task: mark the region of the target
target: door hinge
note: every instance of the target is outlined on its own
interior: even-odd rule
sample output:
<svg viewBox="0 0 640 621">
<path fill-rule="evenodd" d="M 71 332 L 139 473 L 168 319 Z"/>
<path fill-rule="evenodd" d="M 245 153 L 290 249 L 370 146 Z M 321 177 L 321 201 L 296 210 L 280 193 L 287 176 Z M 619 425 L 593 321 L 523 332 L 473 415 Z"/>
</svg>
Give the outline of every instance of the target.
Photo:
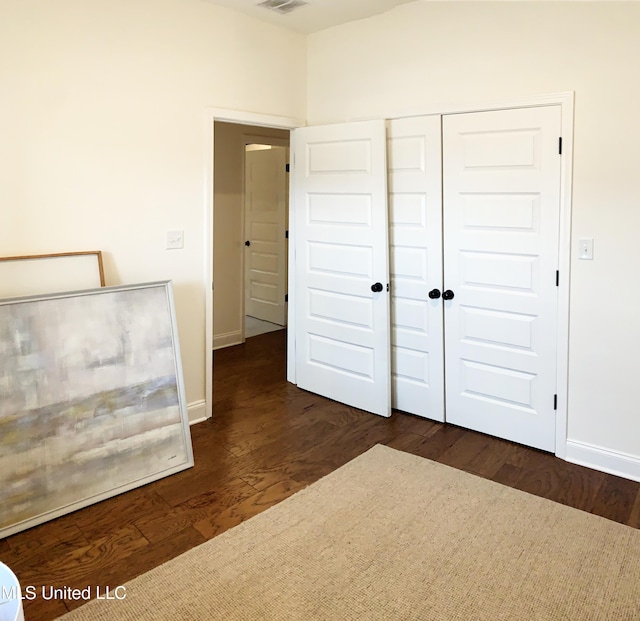
<svg viewBox="0 0 640 621">
<path fill-rule="evenodd" d="M 288 239 L 289 237 L 289 232 L 287 229 L 285 232 L 285 238 Z"/>
<path fill-rule="evenodd" d="M 554 394 L 554 408 L 552 409 L 557 410 L 557 394 Z"/>
<path fill-rule="evenodd" d="M 288 294 L 285 294 L 285 302 L 288 302 Z"/>
<path fill-rule="evenodd" d="M 562 137 L 559 137 L 559 141 L 558 146 L 559 150 L 559 154 L 562 154 Z"/>
<path fill-rule="evenodd" d="M 556 285 L 558 288 L 559 284 L 559 270 L 556 270 Z"/>
<path fill-rule="evenodd" d="M 287 163 L 286 166 L 286 172 L 289 173 L 290 171 L 290 163 Z"/>
</svg>

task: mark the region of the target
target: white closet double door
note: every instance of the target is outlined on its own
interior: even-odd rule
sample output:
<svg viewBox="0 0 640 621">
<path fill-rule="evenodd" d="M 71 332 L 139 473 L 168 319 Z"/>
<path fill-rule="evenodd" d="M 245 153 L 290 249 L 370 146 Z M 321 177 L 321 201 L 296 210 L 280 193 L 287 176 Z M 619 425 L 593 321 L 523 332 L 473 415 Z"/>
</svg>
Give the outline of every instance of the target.
<svg viewBox="0 0 640 621">
<path fill-rule="evenodd" d="M 296 369 L 298 386 L 375 413 L 389 416 L 391 407 L 437 420 L 442 420 L 546 450 L 555 449 L 557 285 L 560 179 L 560 107 L 540 107 L 394 120 L 387 123 L 375 122 L 295 130 L 296 255 Z"/>
</svg>

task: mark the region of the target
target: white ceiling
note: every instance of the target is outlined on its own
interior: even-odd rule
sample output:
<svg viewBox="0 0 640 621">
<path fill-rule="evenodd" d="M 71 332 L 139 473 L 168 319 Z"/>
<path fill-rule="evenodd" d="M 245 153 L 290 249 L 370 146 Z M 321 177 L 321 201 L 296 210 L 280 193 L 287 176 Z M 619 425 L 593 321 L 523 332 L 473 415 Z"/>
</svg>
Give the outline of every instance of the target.
<svg viewBox="0 0 640 621">
<path fill-rule="evenodd" d="M 414 0 L 305 0 L 309 3 L 286 14 L 281 14 L 258 5 L 261 0 L 205 0 L 211 3 L 239 11 L 255 18 L 288 28 L 301 33 L 312 33 L 344 23 L 365 18 L 385 12 L 399 5 L 407 3 Z"/>
<path fill-rule="evenodd" d="M 307 34 L 320 31 L 341 24 L 377 15 L 390 10 L 398 6 L 415 0 L 303 0 L 309 3 L 285 15 L 258 5 L 262 0 L 203 0 L 208 2 L 235 10 L 258 19 L 278 25 L 298 32 Z M 535 2 L 558 2 L 562 0 L 531 0 Z M 443 0 L 447 1 L 466 1 L 480 2 L 484 0 Z M 595 2 L 605 2 L 617 0 L 591 0 Z M 498 0 L 506 2 L 517 2 L 520 0 Z M 640 0 L 626 0 L 638 3 Z M 563 0 L 577 2 L 583 0 Z M 421 0 L 426 2 L 436 0 Z"/>
</svg>

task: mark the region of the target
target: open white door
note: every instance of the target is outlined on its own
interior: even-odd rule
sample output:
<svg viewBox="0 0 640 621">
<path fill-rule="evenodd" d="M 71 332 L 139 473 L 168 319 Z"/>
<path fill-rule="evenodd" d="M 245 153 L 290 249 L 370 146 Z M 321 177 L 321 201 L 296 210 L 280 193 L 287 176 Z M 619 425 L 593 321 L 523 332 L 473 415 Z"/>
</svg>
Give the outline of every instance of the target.
<svg viewBox="0 0 640 621">
<path fill-rule="evenodd" d="M 437 115 L 391 120 L 388 125 L 389 209 L 392 336 L 392 403 L 394 408 L 439 421 L 444 421 L 443 308 L 440 297 L 443 275 L 442 270 L 441 117 Z"/>
<path fill-rule="evenodd" d="M 288 148 L 276 146 L 268 149 L 246 151 L 245 159 L 245 314 L 266 321 L 280 325 L 285 325 L 286 241 L 286 198 L 288 181 L 286 170 Z"/>
<path fill-rule="evenodd" d="M 558 149 L 561 126 L 560 105 L 443 116 L 444 220 L 445 305 L 446 379 L 446 421 L 548 451 L 555 450 L 555 417 L 557 322 L 557 285 L 561 156 Z"/>
<path fill-rule="evenodd" d="M 390 341 L 387 196 L 386 181 L 386 145 L 384 120 L 297 129 L 292 133 L 295 216 L 296 381 L 299 387 L 364 410 L 384 416 L 390 416 Z"/>
</svg>

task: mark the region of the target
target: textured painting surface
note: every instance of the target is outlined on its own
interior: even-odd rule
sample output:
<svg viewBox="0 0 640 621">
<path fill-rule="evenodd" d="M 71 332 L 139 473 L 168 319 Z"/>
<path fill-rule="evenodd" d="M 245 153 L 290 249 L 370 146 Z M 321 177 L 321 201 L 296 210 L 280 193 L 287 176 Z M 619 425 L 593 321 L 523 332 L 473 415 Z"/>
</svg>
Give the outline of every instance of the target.
<svg viewBox="0 0 640 621">
<path fill-rule="evenodd" d="M 0 305 L 0 533 L 10 526 L 125 486 L 132 487 L 135 482 L 178 467 L 190 460 L 190 442 L 181 412 L 171 314 L 165 285 L 62 298 L 55 298 Z"/>
</svg>

